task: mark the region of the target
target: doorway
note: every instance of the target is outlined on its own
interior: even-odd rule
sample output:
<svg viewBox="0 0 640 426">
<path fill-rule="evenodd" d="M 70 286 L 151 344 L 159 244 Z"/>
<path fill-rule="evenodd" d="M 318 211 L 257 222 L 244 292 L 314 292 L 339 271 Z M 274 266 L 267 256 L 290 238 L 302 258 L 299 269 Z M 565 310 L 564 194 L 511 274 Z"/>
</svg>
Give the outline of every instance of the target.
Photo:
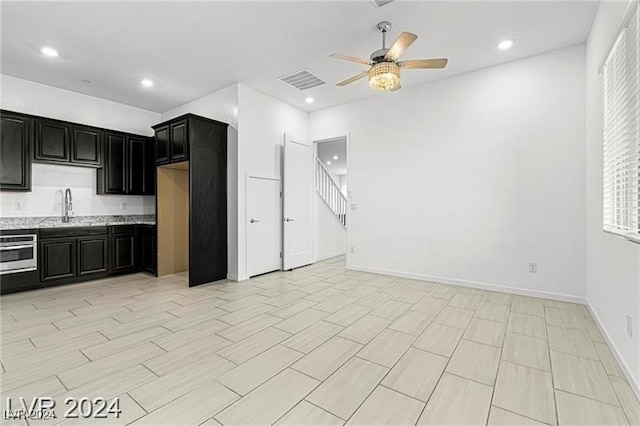
<svg viewBox="0 0 640 426">
<path fill-rule="evenodd" d="M 314 142 L 315 160 L 315 194 L 314 198 L 315 214 L 315 252 L 317 261 L 347 254 L 348 238 L 348 215 L 349 203 L 348 172 L 348 136 L 342 136 Z"/>
</svg>

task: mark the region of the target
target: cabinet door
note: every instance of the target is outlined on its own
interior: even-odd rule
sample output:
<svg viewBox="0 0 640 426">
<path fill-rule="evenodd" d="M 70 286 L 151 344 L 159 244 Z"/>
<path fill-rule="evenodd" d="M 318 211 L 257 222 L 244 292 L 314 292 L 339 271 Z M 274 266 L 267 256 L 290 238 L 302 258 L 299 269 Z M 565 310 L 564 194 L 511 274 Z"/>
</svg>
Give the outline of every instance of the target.
<svg viewBox="0 0 640 426">
<path fill-rule="evenodd" d="M 34 125 L 35 130 L 34 141 L 34 160 L 46 162 L 70 162 L 70 128 L 66 124 L 51 120 L 46 120 L 36 119 Z"/>
<path fill-rule="evenodd" d="M 140 267 L 144 270 L 153 273 L 156 271 L 155 264 L 155 239 L 153 235 L 139 235 Z"/>
<path fill-rule="evenodd" d="M 129 137 L 128 140 L 128 187 L 127 193 L 130 194 L 140 195 L 144 193 L 145 189 L 146 169 L 146 142 L 145 138 Z"/>
<path fill-rule="evenodd" d="M 78 275 L 86 275 L 98 273 L 107 273 L 109 268 L 108 261 L 108 237 L 104 236 L 105 237 L 88 237 L 78 238 L 77 242 L 78 260 Z"/>
<path fill-rule="evenodd" d="M 133 270 L 136 268 L 135 234 L 124 234 L 120 235 L 114 235 L 110 237 L 111 249 L 111 272 L 121 272 Z"/>
<path fill-rule="evenodd" d="M 169 162 L 169 126 L 162 126 L 164 127 L 157 128 L 155 132 L 155 162 L 159 164 Z"/>
<path fill-rule="evenodd" d="M 94 128 L 81 126 L 71 126 L 71 162 L 74 163 L 99 167 L 102 166 L 102 131 Z"/>
<path fill-rule="evenodd" d="M 187 120 L 179 121 L 170 125 L 170 158 L 171 162 L 176 162 L 188 160 L 188 139 Z"/>
<path fill-rule="evenodd" d="M 104 175 L 104 193 L 125 194 L 127 190 L 127 175 L 126 168 L 127 160 L 126 137 L 119 134 L 105 133 L 105 142 Z"/>
<path fill-rule="evenodd" d="M 155 152 L 154 148 L 155 146 L 153 138 L 147 138 L 145 146 L 144 173 L 144 182 L 143 195 L 155 195 L 156 177 L 156 173 Z"/>
<path fill-rule="evenodd" d="M 0 124 L 0 190 L 12 190 L 31 191 L 31 171 L 30 142 L 29 140 L 31 120 L 17 115 L 2 113 Z"/>
<path fill-rule="evenodd" d="M 41 281 L 48 281 L 65 278 L 70 278 L 76 276 L 76 239 L 59 239 L 55 240 L 40 240 L 40 254 L 39 268 L 41 272 Z"/>
</svg>

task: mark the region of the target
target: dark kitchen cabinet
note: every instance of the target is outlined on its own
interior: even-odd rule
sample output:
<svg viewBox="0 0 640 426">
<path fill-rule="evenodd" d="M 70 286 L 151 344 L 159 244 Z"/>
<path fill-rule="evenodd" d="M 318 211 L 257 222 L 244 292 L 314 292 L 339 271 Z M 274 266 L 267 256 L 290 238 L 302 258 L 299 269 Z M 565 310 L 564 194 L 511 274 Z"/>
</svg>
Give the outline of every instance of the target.
<svg viewBox="0 0 640 426">
<path fill-rule="evenodd" d="M 105 132 L 104 151 L 104 166 L 97 173 L 97 193 L 102 194 L 153 195 L 155 191 L 155 167 L 153 153 L 153 141 L 143 136 L 139 136 Z"/>
<path fill-rule="evenodd" d="M 127 193 L 127 172 L 126 168 L 127 162 L 127 157 L 126 136 L 123 134 L 109 133 L 105 133 L 104 150 L 104 167 L 98 170 L 98 193 L 123 194 Z"/>
<path fill-rule="evenodd" d="M 136 238 L 135 234 L 127 234 L 123 235 L 110 236 L 111 249 L 111 272 L 119 272 L 132 271 L 136 269 Z"/>
<path fill-rule="evenodd" d="M 128 185 L 127 194 L 136 195 L 153 195 L 155 192 L 155 168 L 153 150 L 153 142 L 150 138 L 140 137 L 128 137 L 128 157 L 127 161 L 128 167 Z"/>
<path fill-rule="evenodd" d="M 112 276 L 118 274 L 146 271 L 155 274 L 157 253 L 156 246 L 156 226 L 144 224 L 124 224 L 111 226 L 89 226 L 46 228 L 35 230 L 1 230 L 2 235 L 12 235 L 35 234 L 39 235 L 38 252 L 38 270 L 13 274 L 4 275 L 0 281 L 0 294 L 84 281 Z"/>
<path fill-rule="evenodd" d="M 72 125 L 71 128 L 70 150 L 71 154 L 71 162 L 84 165 L 98 167 L 102 166 L 102 143 L 103 131 L 92 127 Z"/>
<path fill-rule="evenodd" d="M 137 269 L 136 240 L 136 225 L 121 225 L 117 226 L 111 226 L 109 230 L 109 241 L 111 249 L 110 258 L 111 256 L 111 272 L 131 272 Z"/>
<path fill-rule="evenodd" d="M 156 149 L 156 164 L 172 163 L 185 161 L 189 159 L 189 129 L 188 120 L 181 120 L 173 121 L 169 124 L 161 126 L 154 127 L 155 131 Z"/>
<path fill-rule="evenodd" d="M 30 140 L 32 119 L 16 114 L 1 112 L 0 117 L 0 190 L 31 191 L 31 159 L 30 155 L 31 141 Z"/>
<path fill-rule="evenodd" d="M 156 164 L 161 164 L 169 162 L 169 126 L 162 126 L 155 129 L 155 152 L 156 150 L 155 160 Z"/>
<path fill-rule="evenodd" d="M 227 124 L 192 114 L 186 114 L 153 127 L 156 133 L 156 147 L 166 144 L 170 147 L 168 159 L 157 167 L 172 167 L 164 164 L 188 161 L 189 187 L 189 285 L 194 286 L 226 278 L 228 269 L 227 248 Z M 173 224 L 160 220 L 157 225 L 159 232 L 172 232 Z"/>
<path fill-rule="evenodd" d="M 71 159 L 70 148 L 70 127 L 68 124 L 54 120 L 44 119 L 39 118 L 34 120 L 34 160 L 51 163 L 70 163 Z"/>
<path fill-rule="evenodd" d="M 187 160 L 189 156 L 188 153 L 188 140 L 187 135 L 188 129 L 186 120 L 183 120 L 170 124 L 170 148 L 171 162 L 178 162 Z"/>
<path fill-rule="evenodd" d="M 91 237 L 77 238 L 78 275 L 85 275 L 108 272 L 109 268 L 109 261 L 108 240 L 108 236 L 95 236 Z"/>
<path fill-rule="evenodd" d="M 40 245 L 40 262 L 41 281 L 47 281 L 74 277 L 76 274 L 76 238 L 60 238 L 62 239 L 45 240 L 41 240 Z"/>
<path fill-rule="evenodd" d="M 73 165 L 89 167 L 102 167 L 102 143 L 103 133 L 102 129 L 56 120 L 37 117 L 33 119 L 34 143 L 34 161 L 48 163 Z"/>
<path fill-rule="evenodd" d="M 157 259 L 156 247 L 155 226 L 151 225 L 138 225 L 138 256 L 140 267 L 141 269 L 156 274 L 156 257 Z"/>
</svg>

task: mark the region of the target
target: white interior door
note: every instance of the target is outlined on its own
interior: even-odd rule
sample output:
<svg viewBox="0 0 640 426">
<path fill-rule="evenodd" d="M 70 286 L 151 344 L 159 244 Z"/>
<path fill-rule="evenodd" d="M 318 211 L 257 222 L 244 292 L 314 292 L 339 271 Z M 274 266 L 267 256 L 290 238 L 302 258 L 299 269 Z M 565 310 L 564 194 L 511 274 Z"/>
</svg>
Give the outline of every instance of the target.
<svg viewBox="0 0 640 426">
<path fill-rule="evenodd" d="M 281 269 L 282 264 L 281 253 L 282 223 L 280 189 L 280 180 L 275 178 L 267 178 L 247 176 L 247 270 L 249 277 Z"/>
<path fill-rule="evenodd" d="M 288 270 L 313 263 L 313 165 L 313 147 L 308 141 L 297 139 L 285 134 L 284 149 L 284 164 L 283 168 L 284 182 L 283 199 L 284 213 L 283 217 L 284 247 L 284 254 L 283 259 L 284 269 Z"/>
</svg>

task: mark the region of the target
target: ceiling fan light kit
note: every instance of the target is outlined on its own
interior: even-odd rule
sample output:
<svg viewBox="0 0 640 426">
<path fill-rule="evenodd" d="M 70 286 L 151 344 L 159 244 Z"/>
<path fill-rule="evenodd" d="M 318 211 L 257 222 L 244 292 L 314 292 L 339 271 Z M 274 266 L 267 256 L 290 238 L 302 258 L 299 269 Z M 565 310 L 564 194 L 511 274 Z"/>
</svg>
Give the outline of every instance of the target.
<svg viewBox="0 0 640 426">
<path fill-rule="evenodd" d="M 400 68 L 397 64 L 389 62 L 381 62 L 372 66 L 368 73 L 369 83 L 370 87 L 380 91 L 393 91 L 398 89 L 400 85 Z"/>
<path fill-rule="evenodd" d="M 407 32 L 403 32 L 389 49 L 386 48 L 386 34 L 391 28 L 391 23 L 387 21 L 378 22 L 377 29 L 382 33 L 382 48 L 373 52 L 368 59 L 334 53 L 329 56 L 335 59 L 344 60 L 370 66 L 369 70 L 364 71 L 336 84 L 339 86 L 345 86 L 365 77 L 368 77 L 370 87 L 380 91 L 394 91 L 400 89 L 400 68 L 413 69 L 431 69 L 444 68 L 447 64 L 448 60 L 446 58 L 436 59 L 426 59 L 405 61 L 401 62 L 398 60 L 402 53 L 417 39 L 417 35 Z"/>
</svg>

